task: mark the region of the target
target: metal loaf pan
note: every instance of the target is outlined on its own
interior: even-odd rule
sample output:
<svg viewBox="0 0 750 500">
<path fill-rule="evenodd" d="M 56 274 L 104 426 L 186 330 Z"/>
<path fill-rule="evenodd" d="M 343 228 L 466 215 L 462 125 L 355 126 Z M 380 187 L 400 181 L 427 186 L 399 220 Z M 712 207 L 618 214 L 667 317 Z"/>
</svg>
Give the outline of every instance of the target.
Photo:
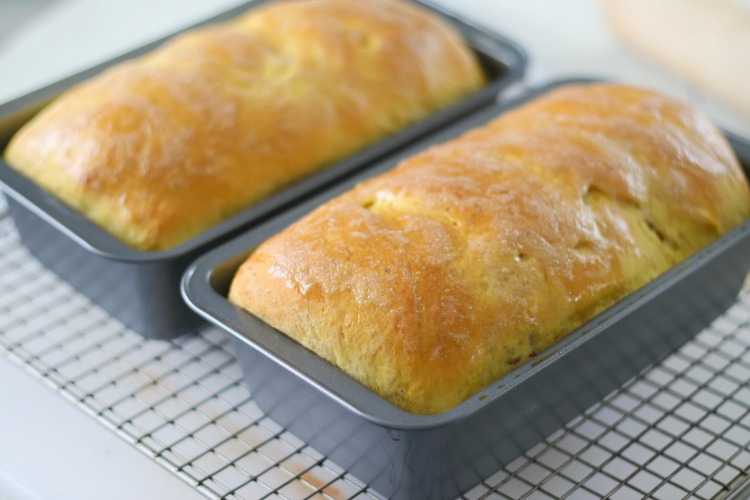
<svg viewBox="0 0 750 500">
<path fill-rule="evenodd" d="M 270 417 L 384 495 L 396 498 L 442 498 L 456 496 L 482 481 L 651 364 L 657 362 L 693 336 L 734 302 L 750 266 L 750 220 L 601 314 L 546 351 L 448 412 L 436 415 L 416 415 L 397 408 L 299 344 L 229 302 L 225 297 L 234 272 L 256 246 L 328 199 L 351 187 L 357 181 L 391 168 L 399 160 L 433 143 L 444 141 L 564 82 L 560 82 L 536 91 L 506 106 L 494 105 L 388 159 L 356 179 L 352 179 L 203 256 L 187 270 L 182 291 L 192 308 L 233 335 L 236 353 L 255 401 Z M 750 143 L 732 136 L 730 140 L 746 171 L 750 170 Z"/>
<path fill-rule="evenodd" d="M 488 77 L 487 85 L 462 101 L 318 173 L 308 177 L 206 232 L 173 249 L 159 252 L 140 252 L 132 249 L 22 176 L 0 160 L 0 182 L 22 241 L 41 262 L 130 328 L 148 338 L 168 339 L 190 331 L 204 322 L 182 302 L 179 291 L 179 281 L 187 265 L 210 247 L 251 226 L 298 199 L 361 168 L 370 162 L 432 131 L 497 99 L 498 94 L 522 78 L 526 63 L 525 53 L 514 43 L 427 2 L 416 2 L 444 17 L 462 33 L 479 58 Z M 58 94 L 114 64 L 147 53 L 168 37 L 11 102 L 0 107 L 0 151 L 4 148 L 12 135 L 41 108 Z M 252 2 L 218 16 L 199 25 L 228 19 L 262 2 Z"/>
</svg>

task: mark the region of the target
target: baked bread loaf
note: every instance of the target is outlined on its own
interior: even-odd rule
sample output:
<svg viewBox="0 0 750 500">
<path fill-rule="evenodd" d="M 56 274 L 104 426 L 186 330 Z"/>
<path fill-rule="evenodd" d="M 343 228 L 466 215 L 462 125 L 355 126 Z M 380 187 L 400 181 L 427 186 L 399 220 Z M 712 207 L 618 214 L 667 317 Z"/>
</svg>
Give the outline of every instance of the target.
<svg viewBox="0 0 750 500">
<path fill-rule="evenodd" d="M 750 216 L 750 195 L 746 179 L 723 135 L 702 115 L 673 100 L 649 91 L 609 84 L 565 86 L 452 141 L 431 148 L 329 202 L 256 248 L 234 277 L 229 299 L 303 344 L 391 402 L 413 413 L 428 414 L 446 411 L 548 347 L 598 313 L 718 237 Z"/>
<path fill-rule="evenodd" d="M 229 22 L 188 32 L 141 58 L 120 64 L 63 94 L 15 135 L 5 153 L 6 162 L 136 249 L 148 251 L 172 248 L 297 180 L 423 118 L 483 86 L 484 78 L 476 57 L 457 32 L 442 19 L 417 5 L 399 0 L 294 0 L 264 4 Z"/>
</svg>

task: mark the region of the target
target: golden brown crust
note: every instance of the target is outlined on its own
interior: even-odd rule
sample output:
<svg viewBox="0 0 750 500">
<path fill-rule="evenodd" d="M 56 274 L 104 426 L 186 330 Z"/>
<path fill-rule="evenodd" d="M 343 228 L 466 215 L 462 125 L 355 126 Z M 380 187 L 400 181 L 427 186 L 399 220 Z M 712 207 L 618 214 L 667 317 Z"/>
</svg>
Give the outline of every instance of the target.
<svg viewBox="0 0 750 500">
<path fill-rule="evenodd" d="M 743 221 L 750 213 L 750 193 L 744 176 L 722 134 L 703 116 L 670 99 L 645 90 L 602 84 L 562 88 L 444 145 L 435 146 L 328 203 L 259 247 L 240 268 L 231 287 L 230 299 L 297 340 L 400 407 L 418 414 L 446 411 L 561 338 L 588 319 Z"/>
<path fill-rule="evenodd" d="M 7 162 L 131 245 L 140 250 L 161 250 L 173 247 L 292 182 L 428 115 L 480 87 L 484 80 L 477 62 L 457 33 L 437 17 L 416 6 L 394 0 L 355 2 L 348 0 L 299 0 L 269 3 L 227 23 L 196 30 L 180 36 L 147 56 L 115 67 L 66 93 L 22 129 L 14 138 L 5 154 Z"/>
</svg>

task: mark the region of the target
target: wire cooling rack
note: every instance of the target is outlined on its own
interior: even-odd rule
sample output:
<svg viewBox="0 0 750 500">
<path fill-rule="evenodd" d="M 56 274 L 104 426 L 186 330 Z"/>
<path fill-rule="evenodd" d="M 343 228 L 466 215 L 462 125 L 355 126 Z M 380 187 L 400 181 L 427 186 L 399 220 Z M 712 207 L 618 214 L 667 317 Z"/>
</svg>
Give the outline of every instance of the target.
<svg viewBox="0 0 750 500">
<path fill-rule="evenodd" d="M 171 341 L 146 341 L 123 326 L 41 266 L 20 243 L 4 206 L 0 201 L 0 350 L 51 385 L 95 419 L 211 498 L 378 498 L 378 494 L 261 413 L 241 381 L 241 372 L 233 358 L 227 336 L 210 326 L 198 334 Z M 465 499 L 496 498 L 724 498 L 750 494 L 747 484 L 750 464 L 750 292 L 743 292 L 734 306 L 691 341 L 659 365 L 651 367 L 464 495 Z"/>
</svg>

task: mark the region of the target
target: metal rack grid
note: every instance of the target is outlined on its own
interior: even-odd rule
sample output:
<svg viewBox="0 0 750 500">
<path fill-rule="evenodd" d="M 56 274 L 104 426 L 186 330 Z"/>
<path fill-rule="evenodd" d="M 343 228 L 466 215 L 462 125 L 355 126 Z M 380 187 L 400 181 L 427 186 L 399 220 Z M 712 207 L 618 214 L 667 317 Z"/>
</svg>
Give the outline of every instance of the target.
<svg viewBox="0 0 750 500">
<path fill-rule="evenodd" d="M 0 348 L 105 426 L 211 498 L 375 498 L 378 494 L 262 414 L 241 382 L 241 373 L 233 358 L 226 335 L 212 327 L 174 341 L 146 341 L 124 327 L 41 266 L 20 243 L 4 206 L 0 201 Z M 723 498 L 746 493 L 750 467 L 750 292 L 743 292 L 735 306 L 661 364 L 650 368 L 463 496 L 467 499 L 488 498 L 684 498 Z"/>
</svg>

